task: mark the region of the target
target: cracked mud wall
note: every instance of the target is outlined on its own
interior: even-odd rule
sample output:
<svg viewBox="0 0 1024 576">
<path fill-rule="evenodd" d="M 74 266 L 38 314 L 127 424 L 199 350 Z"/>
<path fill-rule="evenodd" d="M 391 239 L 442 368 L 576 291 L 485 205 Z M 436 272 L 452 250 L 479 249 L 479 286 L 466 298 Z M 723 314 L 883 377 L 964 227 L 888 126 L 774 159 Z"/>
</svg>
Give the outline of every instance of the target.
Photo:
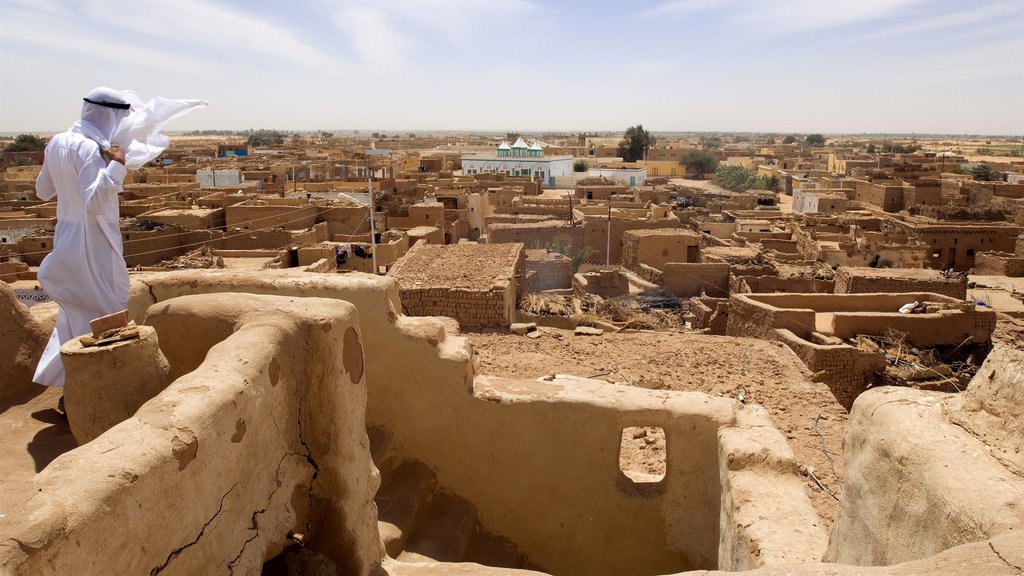
<svg viewBox="0 0 1024 576">
<path fill-rule="evenodd" d="M 365 574 L 381 559 L 372 498 L 379 480 L 371 463 L 365 433 L 365 384 L 348 378 L 341 355 L 346 329 L 359 325 L 352 305 L 331 300 L 219 295 L 184 298 L 155 306 L 150 317 L 163 342 L 200 339 L 204 325 L 230 326 L 228 339 L 210 341 L 209 354 L 196 369 L 183 375 L 132 417 L 91 442 L 64 455 L 32 480 L 39 490 L 21 512 L 28 520 L 16 526 L 0 545 L 0 562 L 21 574 L 73 573 L 78 574 L 242 574 L 259 572 L 262 563 L 285 547 L 289 530 L 309 533 L 308 544 L 329 556 L 352 573 Z M 171 365 L 187 365 L 188 353 L 170 347 L 166 352 Z"/>
<path fill-rule="evenodd" d="M 886 387 L 870 390 L 858 398 L 851 413 L 844 444 L 846 478 L 844 495 L 826 556 L 826 560 L 859 565 L 885 565 L 925 558 L 961 544 L 980 541 L 1024 526 L 1024 478 L 1012 459 L 1002 456 L 1021 446 L 1019 426 L 1013 416 L 993 427 L 994 414 L 1019 412 L 1021 352 L 997 348 L 978 372 L 965 394 L 959 395 Z"/>
<path fill-rule="evenodd" d="M 182 275 L 144 276 L 135 293 L 139 301 L 163 300 L 183 293 L 232 291 L 300 296 L 324 296 L 352 301 L 359 308 L 368 394 L 366 423 L 389 430 L 399 455 L 426 463 L 435 470 L 442 485 L 475 503 L 485 528 L 519 543 L 523 551 L 542 566 L 568 573 L 651 573 L 717 565 L 720 514 L 717 433 L 721 426 L 734 420 L 731 401 L 698 396 L 688 408 L 683 396 L 600 386 L 566 396 L 538 383 L 529 384 L 544 393 L 519 397 L 512 391 L 489 388 L 506 399 L 498 402 L 474 396 L 474 373 L 469 346 L 450 320 L 396 316 L 397 291 L 393 280 L 363 276 L 297 278 L 269 271 L 258 278 L 224 271 L 193 278 Z M 634 425 L 661 425 L 677 440 L 669 443 L 669 457 L 680 464 L 674 477 L 652 493 L 623 486 L 617 460 L 621 428 Z M 175 374 L 201 361 L 202 345 L 175 337 L 177 349 L 165 350 Z M 647 558 L 639 567 L 634 558 Z"/>
</svg>

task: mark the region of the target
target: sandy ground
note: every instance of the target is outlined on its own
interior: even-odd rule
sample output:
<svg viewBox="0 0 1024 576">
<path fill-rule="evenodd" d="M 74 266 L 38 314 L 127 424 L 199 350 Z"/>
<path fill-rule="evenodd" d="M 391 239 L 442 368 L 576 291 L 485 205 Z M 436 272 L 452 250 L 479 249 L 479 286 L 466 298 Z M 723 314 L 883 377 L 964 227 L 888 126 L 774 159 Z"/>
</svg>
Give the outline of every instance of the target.
<svg viewBox="0 0 1024 576">
<path fill-rule="evenodd" d="M 776 425 L 787 438 L 799 463 L 813 467 L 815 476 L 830 490 L 837 493 L 841 485 L 821 447 L 823 442 L 832 456 L 838 478 L 842 477 L 842 440 L 848 415 L 824 384 L 811 382 L 807 371 L 791 351 L 776 343 L 758 340 L 684 333 L 652 333 L 607 334 L 597 337 L 574 336 L 572 331 L 540 327 L 542 337 L 536 339 L 495 332 L 466 333 L 475 350 L 477 373 L 516 378 L 536 378 L 556 373 L 603 379 L 613 385 L 632 385 L 646 388 L 705 392 L 714 395 L 735 396 L 742 385 L 747 401 L 764 405 Z M 657 476 L 664 472 L 657 462 L 663 459 L 664 439 L 659 430 L 648 428 L 643 436 L 628 428 L 623 437 L 626 471 Z M 830 529 L 838 503 L 806 477 L 803 483 L 814 507 Z M 815 420 L 820 415 L 821 438 L 815 431 Z"/>
<path fill-rule="evenodd" d="M 0 532 L 4 532 L 4 527 L 18 521 L 19 510 L 32 494 L 31 478 L 59 455 L 76 447 L 66 419 L 55 409 L 62 390 L 39 386 L 35 390 L 0 407 L 0 435 L 3 439 L 3 448 L 0 452 Z"/>
</svg>

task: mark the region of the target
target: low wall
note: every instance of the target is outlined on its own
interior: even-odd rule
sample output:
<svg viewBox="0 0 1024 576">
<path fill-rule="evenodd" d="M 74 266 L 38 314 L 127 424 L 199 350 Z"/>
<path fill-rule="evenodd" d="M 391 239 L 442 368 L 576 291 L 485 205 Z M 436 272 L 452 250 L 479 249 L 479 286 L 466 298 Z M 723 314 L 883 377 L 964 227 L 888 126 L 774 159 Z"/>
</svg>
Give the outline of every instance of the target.
<svg viewBox="0 0 1024 576">
<path fill-rule="evenodd" d="M 730 268 L 728 264 L 722 263 L 699 264 L 695 263 L 668 263 L 662 271 L 662 276 L 665 290 L 679 297 L 699 296 L 703 293 L 713 297 L 721 297 L 728 296 L 729 290 L 729 278 Z"/>
<path fill-rule="evenodd" d="M 1024 478 L 1007 467 L 983 440 L 948 419 L 947 414 L 957 408 L 960 395 L 921 391 L 892 387 L 881 387 L 862 394 L 852 408 L 844 440 L 844 490 L 825 561 L 864 566 L 888 565 L 931 557 L 954 547 L 1020 531 L 1024 523 Z M 982 565 L 978 560 L 961 557 L 956 569 L 922 570 L 918 573 L 994 574 L 999 572 Z M 1000 554 L 1008 573 L 1020 573 L 1020 544 Z M 989 378 L 993 369 L 987 360 L 974 379 Z M 996 550 L 990 542 L 981 547 Z M 1012 441 L 1019 449 L 1019 436 Z"/>
<path fill-rule="evenodd" d="M 664 281 L 664 276 L 662 271 L 645 264 L 639 264 L 630 270 L 644 280 L 651 283 L 661 285 Z"/>
<path fill-rule="evenodd" d="M 185 297 L 154 306 L 147 317 L 156 329 L 176 380 L 135 414 L 92 441 L 59 457 L 32 479 L 37 494 L 11 515 L 22 522 L 7 525 L 11 539 L 0 545 L 0 564 L 21 574 L 205 574 L 215 570 L 260 573 L 264 561 L 286 547 L 290 530 L 307 533 L 306 545 L 324 554 L 350 573 L 368 574 L 382 559 L 372 499 L 379 482 L 369 454 L 364 418 L 366 400 L 358 319 L 353 305 L 333 300 L 224 295 Z"/>
<path fill-rule="evenodd" d="M 693 304 L 691 308 L 694 317 L 691 323 L 692 328 L 698 330 L 708 330 L 708 334 L 724 335 L 727 329 L 729 300 L 725 298 L 717 298 L 703 297 L 690 300 Z"/>
<path fill-rule="evenodd" d="M 412 316 L 441 316 L 453 318 L 464 328 L 506 327 L 513 321 L 508 304 L 510 300 L 515 301 L 514 289 L 509 285 L 504 288 L 497 287 L 486 290 L 475 290 L 460 288 L 410 288 L 401 290 L 402 309 L 405 314 Z"/>
<path fill-rule="evenodd" d="M 0 348 L 0 405 L 4 405 L 11 400 L 22 396 L 39 387 L 31 383 L 36 366 L 50 335 L 50 331 L 37 321 L 25 306 L 18 302 L 14 287 L 5 282 L 0 282 L 0 343 L 5 343 Z"/>
<path fill-rule="evenodd" d="M 492 244 L 521 242 L 528 248 L 542 248 L 554 245 L 564 246 L 566 250 L 575 251 L 583 248 L 583 228 L 579 226 L 574 227 L 568 226 L 565 221 L 544 221 L 535 223 L 509 224 L 492 224 L 488 226 L 487 235 L 487 242 Z"/>
<path fill-rule="evenodd" d="M 1014 254 L 993 252 L 978 252 L 975 257 L 975 265 L 971 273 L 978 275 L 994 275 L 1012 277 L 1024 277 L 1024 256 L 1015 256 Z"/>
<path fill-rule="evenodd" d="M 732 275 L 730 279 L 730 293 L 832 293 L 834 289 L 834 282 L 832 281 L 801 277 L 782 278 L 777 276 L 740 276 Z"/>
<path fill-rule="evenodd" d="M 868 312 L 834 313 L 832 320 L 832 333 L 836 338 L 845 339 L 861 334 L 872 335 L 887 335 L 891 329 L 906 335 L 907 341 L 919 346 L 930 346 L 957 345 L 963 342 L 974 344 L 984 344 L 989 342 L 996 323 L 996 312 L 990 309 L 976 310 L 947 310 L 926 314 L 908 314 Z"/>
<path fill-rule="evenodd" d="M 771 340 L 775 339 L 775 328 L 787 329 L 803 340 L 809 338 L 815 326 L 815 311 L 808 308 L 781 308 L 753 301 L 751 295 L 740 295 L 732 294 L 729 299 L 729 316 L 726 331 L 726 335 L 749 337 Z"/>
<path fill-rule="evenodd" d="M 886 367 L 886 358 L 881 354 L 868 352 L 845 344 L 829 345 L 816 344 L 796 336 L 791 330 L 777 328 L 774 332 L 777 340 L 789 347 L 815 375 L 815 380 L 825 383 L 840 404 L 849 409 L 857 397 L 868 388 L 878 383 Z"/>
<path fill-rule="evenodd" d="M 549 253 L 543 250 L 527 250 L 524 265 L 525 270 L 522 293 L 540 292 L 550 290 L 572 288 L 572 259 L 557 253 Z"/>
<path fill-rule="evenodd" d="M 132 314 L 148 303 L 184 293 L 233 291 L 313 297 L 325 296 L 351 301 L 359 310 L 368 392 L 366 423 L 386 430 L 398 455 L 425 463 L 435 471 L 441 487 L 472 501 L 486 530 L 512 540 L 535 565 L 558 574 L 649 574 L 673 572 L 693 567 L 733 569 L 737 567 L 817 560 L 824 550 L 825 534 L 800 485 L 784 478 L 797 474 L 787 445 L 762 408 L 697 393 L 643 390 L 578 379 L 549 382 L 474 377 L 471 348 L 450 320 L 397 316 L 398 294 L 394 280 L 359 274 L 289 276 L 287 272 L 269 271 L 257 276 L 219 270 L 200 274 L 144 275 L 133 285 Z M 667 435 L 667 475 L 662 481 L 646 485 L 625 479 L 618 466 L 618 448 L 623 427 L 660 425 Z M 751 499 L 746 483 L 754 473 L 778 476 L 777 490 Z M 729 428 L 757 430 L 750 445 L 718 439 Z M 729 475 L 730 484 L 721 490 L 722 474 Z M 174 339 L 188 347 L 190 338 Z"/>
<path fill-rule="evenodd" d="M 940 294 L 961 300 L 966 299 L 967 281 L 966 277 L 950 279 L 942 278 L 938 272 L 934 272 L 934 278 L 900 277 L 898 271 L 893 271 L 893 276 L 867 276 L 845 267 L 839 267 L 835 273 L 835 294 L 871 293 L 919 293 L 924 292 Z"/>
</svg>

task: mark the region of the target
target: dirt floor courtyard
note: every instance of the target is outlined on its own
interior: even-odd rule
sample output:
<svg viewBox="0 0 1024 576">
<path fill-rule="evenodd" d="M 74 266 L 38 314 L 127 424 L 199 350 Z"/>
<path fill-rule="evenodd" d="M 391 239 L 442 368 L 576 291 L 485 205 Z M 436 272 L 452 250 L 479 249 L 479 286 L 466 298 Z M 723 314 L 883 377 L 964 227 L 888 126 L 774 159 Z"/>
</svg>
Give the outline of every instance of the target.
<svg viewBox="0 0 1024 576">
<path fill-rule="evenodd" d="M 745 402 L 763 405 L 790 443 L 799 464 L 810 467 L 814 477 L 837 496 L 842 476 L 842 441 L 848 413 L 836 400 L 826 385 L 811 381 L 811 375 L 789 349 L 779 344 L 759 340 L 678 332 L 606 333 L 600 336 L 577 336 L 570 330 L 541 327 L 537 338 L 497 332 L 465 332 L 474 348 L 477 373 L 516 378 L 539 378 L 556 374 L 569 374 L 608 381 L 610 385 L 621 385 L 681 391 L 697 391 L 720 396 L 743 396 Z M 624 436 L 624 454 L 636 460 L 635 468 L 653 474 L 659 473 L 650 452 L 663 450 L 664 439 L 649 431 Z M 829 527 L 832 522 L 839 503 L 816 484 L 811 475 L 804 474 L 804 486 L 817 512 Z"/>
</svg>

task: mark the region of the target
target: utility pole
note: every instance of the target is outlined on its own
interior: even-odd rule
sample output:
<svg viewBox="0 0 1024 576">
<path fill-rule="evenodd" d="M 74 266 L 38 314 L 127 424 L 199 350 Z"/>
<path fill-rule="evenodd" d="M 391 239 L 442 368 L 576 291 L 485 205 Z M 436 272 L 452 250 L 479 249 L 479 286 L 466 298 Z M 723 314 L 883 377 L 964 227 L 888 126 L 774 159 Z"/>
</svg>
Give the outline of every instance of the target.
<svg viewBox="0 0 1024 576">
<path fill-rule="evenodd" d="M 606 267 L 610 267 L 610 248 L 611 240 L 612 218 L 612 213 L 611 196 L 609 193 L 608 204 L 607 232 L 606 253 Z"/>
<path fill-rule="evenodd" d="M 375 207 L 374 194 L 372 186 L 372 170 L 368 178 L 368 189 L 370 204 L 370 214 L 369 216 L 371 232 L 371 253 L 373 270 L 373 274 L 378 274 L 376 241 L 375 228 Z"/>
</svg>

